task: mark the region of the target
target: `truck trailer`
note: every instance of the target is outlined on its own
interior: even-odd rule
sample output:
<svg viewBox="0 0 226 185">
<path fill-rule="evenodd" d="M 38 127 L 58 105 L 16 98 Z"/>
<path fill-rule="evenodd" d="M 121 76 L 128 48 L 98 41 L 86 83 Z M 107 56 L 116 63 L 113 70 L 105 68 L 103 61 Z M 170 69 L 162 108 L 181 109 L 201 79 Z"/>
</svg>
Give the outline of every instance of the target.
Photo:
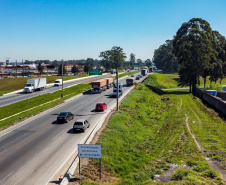
<svg viewBox="0 0 226 185">
<path fill-rule="evenodd" d="M 144 76 L 148 75 L 147 74 L 147 69 L 142 69 L 141 71 L 141 75 Z"/>
<path fill-rule="evenodd" d="M 101 93 L 101 92 L 106 90 L 107 88 L 107 80 L 106 79 L 102 79 L 100 80 L 99 80 L 91 82 L 92 88 L 92 93 Z"/>
<path fill-rule="evenodd" d="M 127 78 L 126 81 L 127 86 L 129 86 L 133 85 L 134 81 L 134 78 Z"/>
<path fill-rule="evenodd" d="M 27 83 L 23 91 L 25 93 L 31 93 L 37 90 L 41 90 L 41 91 L 45 88 L 47 83 L 46 82 L 46 78 L 37 78 L 33 79 L 29 79 L 28 78 Z"/>
<path fill-rule="evenodd" d="M 107 82 L 107 89 L 109 89 L 114 83 L 114 78 L 112 77 L 108 77 L 110 78 L 106 78 Z"/>
</svg>

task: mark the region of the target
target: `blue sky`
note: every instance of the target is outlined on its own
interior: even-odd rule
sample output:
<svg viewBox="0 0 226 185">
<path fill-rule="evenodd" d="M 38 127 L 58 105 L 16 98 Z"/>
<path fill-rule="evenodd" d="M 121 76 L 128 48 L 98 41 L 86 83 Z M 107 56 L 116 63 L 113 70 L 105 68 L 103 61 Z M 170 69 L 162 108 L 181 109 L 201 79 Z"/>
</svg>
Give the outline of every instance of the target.
<svg viewBox="0 0 226 185">
<path fill-rule="evenodd" d="M 209 22 L 213 30 L 217 30 L 221 34 L 226 36 L 226 0 L 0 0 L 0 61 L 5 61 L 5 57 L 9 57 L 11 61 L 47 59 L 52 60 L 84 59 L 89 58 L 99 59 L 99 55 L 101 51 L 109 50 L 114 46 L 119 46 L 123 48 L 128 58 L 131 52 L 137 56 L 135 57 L 143 60 L 152 59 L 155 48 L 156 49 L 168 39 L 172 39 L 183 22 L 187 22 L 192 18 L 196 17 L 204 19 Z"/>
</svg>

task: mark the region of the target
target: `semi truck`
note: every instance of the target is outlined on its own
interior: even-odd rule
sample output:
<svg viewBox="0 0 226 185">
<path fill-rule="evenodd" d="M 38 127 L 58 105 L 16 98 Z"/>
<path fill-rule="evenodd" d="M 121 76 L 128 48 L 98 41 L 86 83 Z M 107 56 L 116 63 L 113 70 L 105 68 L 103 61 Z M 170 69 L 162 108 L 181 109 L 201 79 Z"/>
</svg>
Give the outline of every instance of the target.
<svg viewBox="0 0 226 185">
<path fill-rule="evenodd" d="M 31 93 L 37 90 L 41 90 L 42 91 L 46 86 L 46 78 L 37 78 L 33 79 L 29 79 L 28 78 L 27 83 L 23 91 L 25 93 Z"/>
<path fill-rule="evenodd" d="M 106 91 L 105 90 L 110 88 L 114 83 L 114 78 L 112 77 L 108 77 L 110 78 L 103 78 L 105 79 L 98 80 L 91 82 L 92 88 L 92 93 L 101 93 L 102 91 Z"/>
<path fill-rule="evenodd" d="M 141 71 L 141 75 L 144 76 L 148 75 L 147 74 L 147 69 L 142 69 Z"/>
<path fill-rule="evenodd" d="M 127 86 L 129 86 L 133 85 L 134 81 L 134 78 L 127 78 L 126 81 Z"/>
<path fill-rule="evenodd" d="M 107 89 L 109 89 L 114 83 L 114 78 L 112 77 L 108 77 L 110 78 L 106 78 L 107 82 Z"/>
<path fill-rule="evenodd" d="M 101 92 L 106 90 L 107 88 L 107 79 L 103 79 L 99 80 L 91 82 L 92 88 L 92 93 L 101 93 Z"/>
</svg>

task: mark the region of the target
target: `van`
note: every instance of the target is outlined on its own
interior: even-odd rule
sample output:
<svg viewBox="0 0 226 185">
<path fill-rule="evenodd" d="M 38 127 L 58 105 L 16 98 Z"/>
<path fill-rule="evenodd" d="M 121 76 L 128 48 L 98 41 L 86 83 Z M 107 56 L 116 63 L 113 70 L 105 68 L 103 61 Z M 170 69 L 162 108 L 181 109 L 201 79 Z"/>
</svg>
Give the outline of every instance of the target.
<svg viewBox="0 0 226 185">
<path fill-rule="evenodd" d="M 58 86 L 62 85 L 62 79 L 56 79 L 54 83 L 54 86 Z"/>
</svg>

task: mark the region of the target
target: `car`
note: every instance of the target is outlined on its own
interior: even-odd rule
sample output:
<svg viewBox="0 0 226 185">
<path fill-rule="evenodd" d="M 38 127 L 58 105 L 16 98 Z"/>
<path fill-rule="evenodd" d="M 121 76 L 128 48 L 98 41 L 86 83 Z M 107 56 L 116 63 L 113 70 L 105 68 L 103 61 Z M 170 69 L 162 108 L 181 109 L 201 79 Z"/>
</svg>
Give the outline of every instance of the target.
<svg viewBox="0 0 226 185">
<path fill-rule="evenodd" d="M 74 115 L 70 112 L 62 112 L 58 115 L 57 120 L 57 122 L 60 123 L 66 123 L 74 118 Z"/>
<path fill-rule="evenodd" d="M 107 104 L 104 102 L 98 102 L 96 105 L 95 110 L 98 111 L 105 111 L 103 110 L 107 109 Z"/>
<path fill-rule="evenodd" d="M 131 75 L 131 77 L 134 77 L 134 75 Z"/>
<path fill-rule="evenodd" d="M 138 76 L 137 75 L 136 80 L 139 80 L 141 78 Z"/>
<path fill-rule="evenodd" d="M 88 120 L 83 119 L 79 119 L 77 120 L 76 120 L 73 126 L 73 132 L 79 131 L 83 131 L 83 132 L 88 128 L 90 127 L 90 122 L 89 124 Z"/>
<path fill-rule="evenodd" d="M 110 98 L 116 98 L 117 96 L 117 89 L 116 89 L 111 93 L 109 94 Z M 118 92 L 118 97 L 120 97 L 121 96 L 123 92 L 120 90 Z"/>
</svg>

